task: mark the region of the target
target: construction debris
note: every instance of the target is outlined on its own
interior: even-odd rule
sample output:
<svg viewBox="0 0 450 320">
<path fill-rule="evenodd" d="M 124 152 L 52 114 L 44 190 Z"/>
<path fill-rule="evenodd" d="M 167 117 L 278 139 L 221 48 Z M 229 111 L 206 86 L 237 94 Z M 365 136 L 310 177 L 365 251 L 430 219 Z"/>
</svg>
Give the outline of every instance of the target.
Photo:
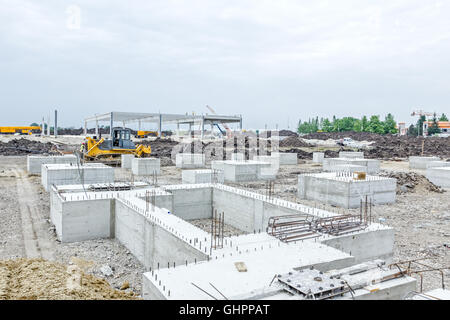
<svg viewBox="0 0 450 320">
<path fill-rule="evenodd" d="M 100 279 L 85 273 L 75 265 L 66 265 L 41 259 L 30 259 L 20 258 L 20 259 L 0 261 L 0 300 L 56 300 L 54 299 L 63 300 L 110 300 L 119 299 L 132 300 L 139 299 L 131 292 L 125 292 L 116 290 L 111 287 L 106 280 Z"/>
<path fill-rule="evenodd" d="M 418 190 L 425 190 L 431 192 L 441 193 L 445 192 L 441 187 L 437 186 L 430 181 L 424 176 L 420 174 L 413 172 L 393 172 L 381 171 L 380 176 L 386 177 L 393 178 L 397 179 L 397 194 L 400 194 L 410 192 L 415 192 Z"/>
</svg>

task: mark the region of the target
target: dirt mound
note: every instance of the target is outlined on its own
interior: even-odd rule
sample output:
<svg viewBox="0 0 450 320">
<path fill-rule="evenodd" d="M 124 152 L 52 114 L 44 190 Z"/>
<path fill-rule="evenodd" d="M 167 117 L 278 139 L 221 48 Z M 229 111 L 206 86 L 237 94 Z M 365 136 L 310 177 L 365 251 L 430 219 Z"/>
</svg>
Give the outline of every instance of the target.
<svg viewBox="0 0 450 320">
<path fill-rule="evenodd" d="M 314 146 L 306 142 L 302 139 L 296 136 L 291 136 L 289 137 L 284 139 L 279 142 L 279 146 L 282 147 L 311 147 Z"/>
<path fill-rule="evenodd" d="M 14 139 L 8 142 L 0 142 L 0 155 L 10 156 L 13 155 L 41 154 L 59 154 L 56 146 L 50 142 L 44 143 L 37 141 L 28 140 L 23 138 L 18 139 Z"/>
<path fill-rule="evenodd" d="M 106 280 L 98 278 L 85 273 L 76 265 L 65 265 L 40 259 L 26 259 L 22 258 L 13 260 L 0 261 L 0 300 L 34 300 L 38 299 L 51 300 L 104 300 L 125 299 L 123 300 L 137 299 L 131 291 L 126 292 L 113 289 Z"/>
<path fill-rule="evenodd" d="M 152 156 L 159 157 L 171 157 L 171 153 L 173 148 L 179 144 L 179 143 L 171 139 L 162 139 L 158 138 L 155 140 L 143 140 L 138 144 L 149 145 L 151 146 L 152 154 Z"/>
<path fill-rule="evenodd" d="M 397 194 L 400 194 L 410 192 L 430 192 L 443 193 L 444 190 L 430 181 L 424 176 L 420 174 L 413 172 L 391 172 L 381 171 L 380 176 L 386 177 L 393 178 L 397 179 Z"/>
<path fill-rule="evenodd" d="M 411 156 L 418 156 L 422 154 L 422 144 L 423 146 L 423 152 L 425 156 L 432 155 L 446 157 L 450 157 L 450 137 L 443 138 L 437 137 L 430 137 L 426 138 L 420 137 L 400 136 L 389 134 L 379 134 L 364 132 L 322 132 L 318 133 L 312 133 L 301 137 L 305 139 L 314 139 L 325 140 L 332 139 L 337 140 L 345 137 L 349 137 L 357 141 L 374 141 L 374 143 L 370 145 L 369 149 L 361 149 L 358 151 L 364 151 L 367 158 L 391 159 L 398 158 L 405 158 Z"/>
<path fill-rule="evenodd" d="M 297 136 L 299 135 L 295 132 L 288 130 L 280 130 L 279 132 L 279 136 Z"/>
</svg>

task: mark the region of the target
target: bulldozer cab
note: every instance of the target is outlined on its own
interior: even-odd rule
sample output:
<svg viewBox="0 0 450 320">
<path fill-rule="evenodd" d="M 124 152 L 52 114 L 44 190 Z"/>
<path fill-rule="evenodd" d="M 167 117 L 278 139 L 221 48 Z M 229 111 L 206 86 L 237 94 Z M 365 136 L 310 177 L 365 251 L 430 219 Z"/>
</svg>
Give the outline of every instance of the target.
<svg viewBox="0 0 450 320">
<path fill-rule="evenodd" d="M 112 137 L 112 147 L 115 148 L 133 149 L 135 148 L 135 144 L 131 141 L 131 132 L 129 129 L 119 128 L 113 128 Z"/>
</svg>

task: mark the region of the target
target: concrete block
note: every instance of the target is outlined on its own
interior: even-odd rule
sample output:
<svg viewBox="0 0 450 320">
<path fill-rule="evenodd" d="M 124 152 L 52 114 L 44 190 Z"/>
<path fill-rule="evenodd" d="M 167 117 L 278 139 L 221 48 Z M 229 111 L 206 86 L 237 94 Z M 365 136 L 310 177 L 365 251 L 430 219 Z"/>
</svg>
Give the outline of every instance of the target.
<svg viewBox="0 0 450 320">
<path fill-rule="evenodd" d="M 189 184 L 210 183 L 224 183 L 224 176 L 223 171 L 208 169 L 202 170 L 182 170 L 182 184 Z"/>
<path fill-rule="evenodd" d="M 427 163 L 430 162 L 434 161 L 438 161 L 442 160 L 438 157 L 428 157 L 416 156 L 412 156 L 410 157 L 409 158 L 409 168 L 412 169 L 421 169 L 425 170 L 427 167 Z"/>
<path fill-rule="evenodd" d="M 27 155 L 27 169 L 28 173 L 32 174 L 36 174 L 40 175 L 41 173 L 41 168 L 42 164 L 56 164 L 71 163 L 76 164 L 77 162 L 77 158 L 75 155 L 53 156 L 33 156 L 29 155 L 28 157 Z"/>
<path fill-rule="evenodd" d="M 279 159 L 279 164 L 282 165 L 297 165 L 298 162 L 296 153 L 287 153 L 273 152 L 271 153 L 272 157 L 278 157 Z"/>
<path fill-rule="evenodd" d="M 323 170 L 329 172 L 333 172 L 340 171 L 340 167 L 336 166 L 345 165 L 353 165 L 362 166 L 367 167 L 366 172 L 370 174 L 377 174 L 380 170 L 380 161 L 375 159 L 363 159 L 341 158 L 325 158 L 323 161 Z"/>
<path fill-rule="evenodd" d="M 362 199 L 364 201 L 366 196 L 375 204 L 383 204 L 394 203 L 396 198 L 396 179 L 372 176 L 366 176 L 366 180 L 355 180 L 350 172 L 346 173 L 330 173 L 304 174 L 298 176 L 298 198 L 304 199 L 313 200 L 346 208 L 358 208 Z"/>
<path fill-rule="evenodd" d="M 46 164 L 42 165 L 42 170 L 41 181 L 45 190 L 48 191 L 51 185 L 66 185 L 83 184 L 108 183 L 114 183 L 114 170 L 113 168 L 100 163 L 90 163 L 82 166 L 67 164 Z"/>
<path fill-rule="evenodd" d="M 127 169 L 131 169 L 132 167 L 132 160 L 136 157 L 132 154 L 124 154 L 122 155 L 121 156 L 121 168 Z"/>
<path fill-rule="evenodd" d="M 364 157 L 364 153 L 362 152 L 354 152 L 344 151 L 340 151 L 339 154 L 339 158 L 346 158 L 359 159 L 363 159 Z"/>
<path fill-rule="evenodd" d="M 426 163 L 426 168 L 439 167 L 450 167 L 450 161 L 430 161 Z"/>
<path fill-rule="evenodd" d="M 350 173 L 357 172 L 367 172 L 367 166 L 353 165 L 347 164 L 349 165 L 337 165 L 333 168 L 335 168 L 335 172 L 352 172 Z"/>
<path fill-rule="evenodd" d="M 431 167 L 426 170 L 426 177 L 433 183 L 441 187 L 448 188 L 450 188 L 450 167 Z"/>
<path fill-rule="evenodd" d="M 323 163 L 324 157 L 325 154 L 322 152 L 313 152 L 313 162 L 318 163 Z"/>
<path fill-rule="evenodd" d="M 158 176 L 160 173 L 160 159 L 158 158 L 135 158 L 133 159 L 132 160 L 132 164 L 131 168 L 134 175 L 142 176 L 146 176 L 153 175 L 155 172 Z"/>
<path fill-rule="evenodd" d="M 179 154 L 176 154 L 176 167 L 186 169 L 202 168 L 205 167 L 205 155 L 203 154 L 181 153 L 177 153 Z"/>
</svg>

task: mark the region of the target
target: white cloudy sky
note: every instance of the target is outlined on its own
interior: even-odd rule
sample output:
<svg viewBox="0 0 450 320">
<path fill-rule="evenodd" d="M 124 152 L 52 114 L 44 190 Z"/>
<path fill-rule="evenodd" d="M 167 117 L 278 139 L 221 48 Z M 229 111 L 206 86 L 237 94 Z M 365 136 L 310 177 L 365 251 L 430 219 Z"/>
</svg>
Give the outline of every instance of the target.
<svg viewBox="0 0 450 320">
<path fill-rule="evenodd" d="M 450 1 L 396 0 L 343 0 L 337 1 L 305 0 L 229 0 L 225 1 L 203 0 L 142 0 L 124 1 L 88 0 L 75 2 L 58 0 L 0 0 L 0 105 L 2 110 L 0 124 L 27 124 L 38 121 L 56 107 L 60 112 L 59 125 L 64 126 L 81 126 L 84 117 L 113 110 L 120 111 L 183 113 L 188 112 L 207 113 L 207 103 L 222 114 L 243 114 L 245 127 L 294 127 L 299 118 L 375 114 L 393 113 L 398 120 L 411 121 L 410 112 L 418 106 L 427 111 L 450 112 Z M 73 9 L 80 8 L 79 29 Z"/>
</svg>

